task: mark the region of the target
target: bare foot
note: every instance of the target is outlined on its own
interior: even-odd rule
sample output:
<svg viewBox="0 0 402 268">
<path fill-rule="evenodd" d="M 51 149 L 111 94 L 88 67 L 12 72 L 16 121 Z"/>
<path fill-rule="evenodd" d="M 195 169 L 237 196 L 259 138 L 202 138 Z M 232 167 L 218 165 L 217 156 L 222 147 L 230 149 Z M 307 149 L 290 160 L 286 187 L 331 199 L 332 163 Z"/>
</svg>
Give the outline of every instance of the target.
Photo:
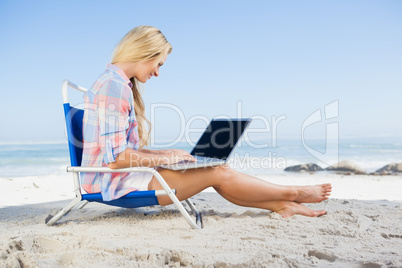
<svg viewBox="0 0 402 268">
<path fill-rule="evenodd" d="M 326 214 L 326 210 L 313 210 L 301 204 L 293 202 L 288 202 L 283 208 L 277 211 L 274 211 L 279 214 L 284 218 L 290 217 L 294 215 L 301 215 L 311 217 L 317 217 L 322 216 Z"/>
<path fill-rule="evenodd" d="M 329 198 L 330 194 L 331 194 L 332 188 L 331 184 L 321 184 L 323 185 L 305 186 L 297 187 L 297 192 L 298 192 L 297 196 L 294 201 L 300 203 L 318 203 Z"/>
</svg>

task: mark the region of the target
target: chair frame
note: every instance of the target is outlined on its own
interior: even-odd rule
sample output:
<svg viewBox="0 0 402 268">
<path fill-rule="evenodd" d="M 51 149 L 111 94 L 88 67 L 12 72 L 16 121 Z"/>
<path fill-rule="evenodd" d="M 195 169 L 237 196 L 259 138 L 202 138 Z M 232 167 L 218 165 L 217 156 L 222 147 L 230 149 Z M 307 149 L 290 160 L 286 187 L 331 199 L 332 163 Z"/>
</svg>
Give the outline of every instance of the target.
<svg viewBox="0 0 402 268">
<path fill-rule="evenodd" d="M 138 191 L 132 192 L 120 198 L 121 199 L 134 199 L 137 197 L 146 197 L 166 195 L 171 199 L 173 203 L 189 224 L 194 229 L 198 229 L 203 228 L 202 217 L 190 199 L 185 200 L 187 204 L 195 215 L 197 221 L 194 221 L 187 210 L 183 206 L 176 196 L 176 190 L 170 188 L 163 178 L 154 168 L 142 167 L 134 167 L 118 169 L 111 169 L 107 167 L 89 167 L 73 166 L 73 162 L 72 165 L 67 167 L 67 172 L 72 173 L 73 177 L 75 198 L 66 206 L 59 211 L 55 216 L 50 216 L 46 219 L 46 223 L 49 227 L 53 225 L 60 219 L 74 208 L 81 209 L 89 202 L 96 201 L 92 199 L 95 196 L 99 196 L 99 193 L 91 194 L 82 194 L 82 191 L 79 180 L 79 172 L 100 172 L 104 173 L 125 172 L 131 173 L 132 172 L 145 172 L 150 173 L 155 177 L 164 190 L 148 191 Z M 70 88 L 86 93 L 88 89 L 76 85 L 67 80 L 63 80 L 62 87 L 63 103 L 69 105 L 68 94 L 68 88 Z M 101 203 L 107 204 L 107 200 Z M 72 155 L 71 148 L 70 149 L 70 156 Z"/>
</svg>

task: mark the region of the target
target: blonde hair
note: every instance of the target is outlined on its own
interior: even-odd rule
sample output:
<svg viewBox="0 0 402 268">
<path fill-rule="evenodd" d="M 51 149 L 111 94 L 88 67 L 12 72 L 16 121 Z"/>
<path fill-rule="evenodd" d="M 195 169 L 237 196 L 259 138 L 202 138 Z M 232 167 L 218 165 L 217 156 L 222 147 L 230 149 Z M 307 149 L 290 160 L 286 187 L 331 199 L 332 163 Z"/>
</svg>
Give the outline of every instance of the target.
<svg viewBox="0 0 402 268">
<path fill-rule="evenodd" d="M 172 52 L 172 47 L 160 30 L 151 26 L 138 26 L 127 33 L 122 39 L 116 47 L 113 53 L 112 60 L 112 64 L 120 62 L 144 62 L 152 60 L 155 60 L 156 64 L 162 59 Z M 148 145 L 148 140 L 151 129 L 151 123 L 145 116 L 145 106 L 142 98 L 137 79 L 131 78 L 130 80 L 133 84 L 132 89 L 134 100 L 134 108 L 137 120 L 140 143 L 139 147 L 141 148 Z M 145 124 L 149 125 L 147 130 Z"/>
</svg>

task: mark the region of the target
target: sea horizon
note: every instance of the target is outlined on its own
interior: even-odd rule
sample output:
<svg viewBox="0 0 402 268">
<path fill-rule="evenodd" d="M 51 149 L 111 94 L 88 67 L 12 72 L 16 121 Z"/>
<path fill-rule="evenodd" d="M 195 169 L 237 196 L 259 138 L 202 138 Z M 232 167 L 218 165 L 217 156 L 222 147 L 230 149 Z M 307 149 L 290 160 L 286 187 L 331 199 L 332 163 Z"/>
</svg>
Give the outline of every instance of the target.
<svg viewBox="0 0 402 268">
<path fill-rule="evenodd" d="M 333 155 L 326 158 L 324 162 L 319 158 L 326 153 L 326 144 L 324 139 L 307 139 L 304 145 L 300 138 L 287 138 L 281 137 L 276 140 L 275 146 L 267 143 L 267 146 L 260 146 L 262 141 L 254 138 L 251 146 L 243 140 L 235 149 L 231 156 L 231 163 L 240 170 L 256 173 L 281 173 L 285 167 L 308 163 L 315 163 L 323 168 L 341 161 L 350 161 L 370 173 L 379 169 L 388 164 L 402 162 L 402 138 L 396 137 L 339 138 L 339 142 L 331 144 L 338 150 Z M 47 141 L 24 141 L 0 142 L 0 177 L 16 177 L 58 174 L 65 174 L 65 167 L 69 165 L 69 157 L 67 140 L 49 140 Z M 159 140 L 159 145 L 146 147 L 150 149 L 160 149 L 175 148 L 190 151 L 194 142 L 178 141 L 172 146 L 160 146 L 163 140 Z M 310 153 L 318 152 L 315 156 Z M 172 143 L 167 138 L 165 141 Z"/>
</svg>

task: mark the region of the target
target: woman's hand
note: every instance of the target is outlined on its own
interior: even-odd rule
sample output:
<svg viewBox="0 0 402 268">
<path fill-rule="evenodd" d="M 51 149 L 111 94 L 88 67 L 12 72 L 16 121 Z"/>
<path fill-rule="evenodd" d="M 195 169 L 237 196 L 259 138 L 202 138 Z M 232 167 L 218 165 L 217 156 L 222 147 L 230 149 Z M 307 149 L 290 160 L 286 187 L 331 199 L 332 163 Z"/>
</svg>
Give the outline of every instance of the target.
<svg viewBox="0 0 402 268">
<path fill-rule="evenodd" d="M 165 165 L 174 164 L 184 161 L 195 162 L 196 162 L 196 160 L 192 155 L 187 152 L 183 150 L 177 149 L 170 149 L 168 150 L 163 150 L 164 152 L 164 157 L 166 161 Z"/>
<path fill-rule="evenodd" d="M 108 167 L 113 169 L 117 168 L 136 167 L 153 167 L 163 165 L 175 164 L 182 161 L 196 162 L 196 159 L 186 151 L 177 149 L 159 150 L 155 150 L 141 149 L 137 151 L 130 148 L 128 148 L 121 153 L 115 158 L 115 162 L 108 163 Z"/>
<path fill-rule="evenodd" d="M 122 152 L 115 158 L 115 162 L 110 162 L 107 166 L 113 169 L 117 168 L 138 167 L 154 167 L 162 165 L 168 165 L 175 164 L 182 161 L 196 162 L 196 159 L 191 155 L 185 151 L 176 149 L 162 150 L 157 151 L 144 149 L 136 151 L 130 148 L 128 148 Z"/>
</svg>

